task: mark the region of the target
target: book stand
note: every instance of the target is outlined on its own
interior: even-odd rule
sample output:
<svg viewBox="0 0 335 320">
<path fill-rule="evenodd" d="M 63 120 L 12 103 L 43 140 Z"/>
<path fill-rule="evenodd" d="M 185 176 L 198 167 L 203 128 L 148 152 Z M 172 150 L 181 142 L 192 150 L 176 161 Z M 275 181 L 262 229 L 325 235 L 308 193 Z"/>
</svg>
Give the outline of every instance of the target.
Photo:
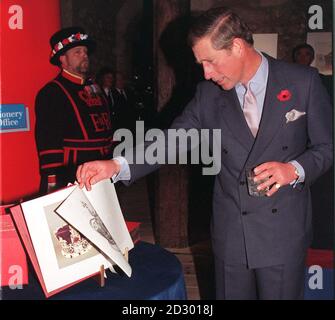
<svg viewBox="0 0 335 320">
<path fill-rule="evenodd" d="M 97 283 L 98 281 L 98 283 L 100 287 L 104 287 L 105 285 L 105 270 L 104 265 L 101 265 L 99 270 L 98 274 L 92 277 Z"/>
<path fill-rule="evenodd" d="M 101 264 L 100 269 L 97 275 L 93 277 L 99 284 L 101 288 L 105 286 L 105 269 L 103 264 L 102 266 Z M 124 253 L 123 254 L 127 262 L 129 261 L 129 252 L 128 248 L 126 248 Z"/>
<path fill-rule="evenodd" d="M 129 250 L 126 246 L 124 253 L 123 254 L 127 262 L 129 262 Z"/>
</svg>

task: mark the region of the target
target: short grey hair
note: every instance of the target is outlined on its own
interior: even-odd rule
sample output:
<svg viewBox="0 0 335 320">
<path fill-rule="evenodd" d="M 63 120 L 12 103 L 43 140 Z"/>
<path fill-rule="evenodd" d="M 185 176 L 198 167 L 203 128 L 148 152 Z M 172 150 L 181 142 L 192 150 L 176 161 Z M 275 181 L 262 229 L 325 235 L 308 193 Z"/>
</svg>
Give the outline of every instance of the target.
<svg viewBox="0 0 335 320">
<path fill-rule="evenodd" d="M 225 49 L 230 49 L 235 38 L 240 38 L 246 41 L 251 47 L 254 43 L 252 33 L 250 29 L 245 22 L 241 20 L 239 16 L 226 7 L 219 7 L 210 9 L 199 16 L 195 19 L 189 31 L 188 38 L 188 43 L 192 48 L 202 37 L 210 36 L 213 48 L 218 50 Z"/>
</svg>

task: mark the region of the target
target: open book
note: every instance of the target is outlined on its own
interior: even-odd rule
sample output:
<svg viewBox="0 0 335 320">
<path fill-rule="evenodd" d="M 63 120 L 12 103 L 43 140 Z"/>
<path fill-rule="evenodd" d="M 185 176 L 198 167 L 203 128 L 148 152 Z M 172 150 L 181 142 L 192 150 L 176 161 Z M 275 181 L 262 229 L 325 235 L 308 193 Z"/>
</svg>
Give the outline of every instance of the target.
<svg viewBox="0 0 335 320">
<path fill-rule="evenodd" d="M 121 211 L 114 186 L 110 180 L 104 180 L 93 186 L 90 192 L 75 185 L 33 200 L 25 202 L 11 209 L 12 214 L 22 238 L 46 297 L 50 296 L 93 275 L 98 274 L 102 265 L 104 269 L 109 268 L 113 271 L 113 265 L 118 265 L 129 278 L 132 271 L 127 259 L 127 253 L 134 246 Z"/>
</svg>

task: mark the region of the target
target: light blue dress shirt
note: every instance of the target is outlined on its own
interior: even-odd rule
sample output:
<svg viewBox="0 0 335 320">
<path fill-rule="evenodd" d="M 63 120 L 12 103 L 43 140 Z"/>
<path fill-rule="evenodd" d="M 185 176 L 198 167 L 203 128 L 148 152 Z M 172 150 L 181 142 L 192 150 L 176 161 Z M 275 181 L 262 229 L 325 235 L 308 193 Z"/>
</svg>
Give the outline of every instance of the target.
<svg viewBox="0 0 335 320">
<path fill-rule="evenodd" d="M 268 78 L 269 70 L 268 60 L 260 53 L 258 53 L 262 56 L 262 61 L 258 69 L 253 77 L 251 78 L 247 84 L 248 87 L 249 83 L 251 90 L 255 97 L 257 102 L 258 114 L 260 119 L 262 114 L 265 97 Z M 235 87 L 236 92 L 242 109 L 243 109 L 243 104 L 244 98 L 246 91 L 246 87 L 242 83 L 238 83 Z"/>
</svg>

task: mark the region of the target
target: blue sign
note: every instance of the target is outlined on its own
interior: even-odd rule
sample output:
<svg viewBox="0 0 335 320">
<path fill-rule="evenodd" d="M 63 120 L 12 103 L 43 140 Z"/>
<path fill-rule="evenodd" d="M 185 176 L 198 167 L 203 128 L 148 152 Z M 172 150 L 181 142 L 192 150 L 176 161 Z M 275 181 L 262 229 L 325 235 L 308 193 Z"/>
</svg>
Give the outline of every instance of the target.
<svg viewBox="0 0 335 320">
<path fill-rule="evenodd" d="M 0 104 L 0 133 L 9 132 L 28 131 L 30 130 L 29 121 L 29 110 L 22 104 Z"/>
</svg>

